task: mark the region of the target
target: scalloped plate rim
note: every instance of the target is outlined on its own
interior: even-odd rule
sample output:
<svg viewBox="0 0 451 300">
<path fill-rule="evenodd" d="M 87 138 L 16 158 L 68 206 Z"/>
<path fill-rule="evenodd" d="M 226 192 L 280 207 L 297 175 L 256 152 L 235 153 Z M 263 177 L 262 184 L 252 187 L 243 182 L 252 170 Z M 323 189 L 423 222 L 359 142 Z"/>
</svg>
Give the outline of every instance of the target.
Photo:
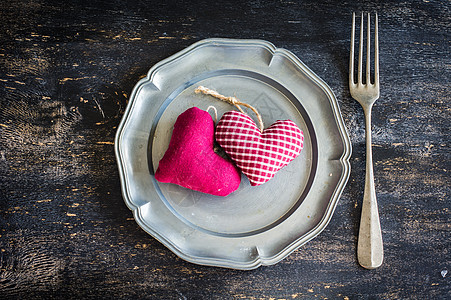
<svg viewBox="0 0 451 300">
<path fill-rule="evenodd" d="M 189 262 L 202 265 L 230 268 L 234 269 L 251 270 L 263 265 L 272 265 L 278 263 L 294 251 L 321 233 L 331 220 L 341 194 L 349 179 L 351 168 L 349 160 L 352 152 L 350 139 L 343 121 L 338 103 L 336 98 L 329 86 L 295 55 L 290 51 L 283 48 L 277 48 L 270 42 L 264 40 L 254 39 L 235 39 L 214 38 L 201 40 L 174 54 L 160 61 L 151 67 L 144 78 L 138 81 L 132 91 L 127 106 L 116 133 L 114 147 L 118 165 L 121 188 L 122 195 L 128 208 L 132 211 L 137 224 L 144 230 L 164 245 L 179 257 Z M 182 58 L 186 54 L 198 48 L 211 44 L 223 45 L 258 46 L 264 47 L 269 50 L 273 56 L 277 53 L 283 55 L 296 65 L 312 80 L 320 87 L 327 96 L 331 105 L 333 113 L 343 145 L 343 153 L 338 160 L 342 166 L 342 170 L 340 178 L 329 201 L 328 205 L 321 219 L 315 227 L 295 240 L 289 245 L 275 255 L 270 257 L 257 256 L 256 258 L 245 263 L 223 259 L 204 257 L 191 256 L 185 253 L 181 250 L 170 240 L 159 234 L 158 231 L 147 225 L 141 215 L 140 206 L 135 204 L 129 194 L 123 158 L 121 154 L 120 143 L 126 125 L 129 120 L 129 116 L 133 109 L 136 97 L 143 85 L 152 81 L 153 76 L 157 73 L 159 69 L 169 63 Z"/>
</svg>

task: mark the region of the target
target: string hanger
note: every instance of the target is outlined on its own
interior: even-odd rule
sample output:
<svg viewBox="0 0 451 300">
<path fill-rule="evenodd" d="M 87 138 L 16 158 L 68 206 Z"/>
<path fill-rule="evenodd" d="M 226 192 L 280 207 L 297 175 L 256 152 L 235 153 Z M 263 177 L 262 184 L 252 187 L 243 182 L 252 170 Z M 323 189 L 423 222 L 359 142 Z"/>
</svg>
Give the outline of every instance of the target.
<svg viewBox="0 0 451 300">
<path fill-rule="evenodd" d="M 227 97 L 218 93 L 217 91 L 213 90 L 210 89 L 203 86 L 200 86 L 195 89 L 195 93 L 197 94 L 202 93 L 206 95 L 209 95 L 215 98 L 219 99 L 235 106 L 242 113 L 247 115 L 241 107 L 242 106 L 246 107 L 252 110 L 256 115 L 258 120 L 260 131 L 263 132 L 264 126 L 262 118 L 258 111 L 252 106 L 246 103 L 242 102 L 238 99 L 235 97 Z"/>
</svg>

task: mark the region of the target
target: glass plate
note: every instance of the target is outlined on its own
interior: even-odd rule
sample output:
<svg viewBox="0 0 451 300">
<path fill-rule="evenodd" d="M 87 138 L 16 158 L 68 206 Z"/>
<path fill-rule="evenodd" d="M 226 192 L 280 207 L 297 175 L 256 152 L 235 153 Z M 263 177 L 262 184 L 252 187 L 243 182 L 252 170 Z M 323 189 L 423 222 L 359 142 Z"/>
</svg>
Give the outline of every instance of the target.
<svg viewBox="0 0 451 300">
<path fill-rule="evenodd" d="M 131 209 L 138 224 L 146 231 L 183 259 L 199 264 L 240 269 L 252 269 L 262 265 L 275 264 L 300 246 L 319 234 L 329 222 L 350 173 L 351 144 L 343 122 L 335 96 L 329 87 L 294 55 L 287 50 L 276 48 L 269 42 L 257 40 L 208 39 L 196 43 L 184 50 L 160 62 L 151 68 L 146 78 L 139 81 L 133 90 L 126 110 L 117 132 L 115 144 L 123 195 L 127 206 Z M 211 104 L 218 109 L 218 118 L 235 107 L 210 97 L 195 94 L 194 89 L 200 85 L 213 89 L 224 95 L 233 95 L 257 108 L 267 126 L 280 119 L 291 119 L 304 131 L 304 148 L 299 156 L 279 172 L 268 183 L 252 188 L 244 174 L 239 189 L 227 197 L 214 196 L 186 189 L 176 185 L 156 182 L 154 173 L 169 144 L 174 123 L 179 114 L 194 106 L 206 110 Z"/>
</svg>

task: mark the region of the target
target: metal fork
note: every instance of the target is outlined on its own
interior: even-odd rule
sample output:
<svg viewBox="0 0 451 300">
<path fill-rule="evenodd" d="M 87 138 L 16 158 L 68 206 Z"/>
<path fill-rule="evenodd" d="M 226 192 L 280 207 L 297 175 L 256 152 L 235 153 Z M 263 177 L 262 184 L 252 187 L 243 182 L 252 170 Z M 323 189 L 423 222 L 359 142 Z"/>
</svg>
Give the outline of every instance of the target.
<svg viewBox="0 0 451 300">
<path fill-rule="evenodd" d="M 362 72 L 363 66 L 363 39 L 364 15 L 361 16 L 358 64 L 357 84 L 355 83 L 354 76 L 354 48 L 355 26 L 355 13 L 352 14 L 352 27 L 350 53 L 349 76 L 349 85 L 351 96 L 360 103 L 363 109 L 365 116 L 366 156 L 366 167 L 365 186 L 362 209 L 358 241 L 357 255 L 359 263 L 363 268 L 372 269 L 379 267 L 382 263 L 383 259 L 383 243 L 375 190 L 372 158 L 371 137 L 371 113 L 373 105 L 380 95 L 379 86 L 379 61 L 378 38 L 378 17 L 376 13 L 375 17 L 374 40 L 374 83 L 371 83 L 370 65 L 370 14 L 368 13 L 367 35 L 366 46 L 366 74 L 365 83 L 363 83 Z"/>
</svg>

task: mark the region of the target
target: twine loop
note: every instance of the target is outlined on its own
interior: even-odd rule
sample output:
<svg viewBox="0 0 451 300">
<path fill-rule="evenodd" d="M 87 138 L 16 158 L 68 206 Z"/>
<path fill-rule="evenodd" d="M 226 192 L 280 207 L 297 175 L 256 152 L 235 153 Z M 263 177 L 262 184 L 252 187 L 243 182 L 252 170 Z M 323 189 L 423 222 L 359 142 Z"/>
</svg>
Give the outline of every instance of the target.
<svg viewBox="0 0 451 300">
<path fill-rule="evenodd" d="M 213 109 L 215 118 L 214 119 L 214 123 L 217 123 L 217 115 L 218 117 L 217 112 L 217 110 L 215 106 L 209 106 L 206 111 L 209 112 L 210 109 Z"/>
<path fill-rule="evenodd" d="M 241 107 L 242 106 L 246 107 L 253 111 L 256 115 L 258 120 L 260 131 L 263 132 L 264 126 L 262 118 L 258 111 L 252 106 L 246 103 L 242 102 L 238 99 L 235 97 L 227 97 L 218 93 L 218 92 L 202 86 L 200 86 L 194 90 L 196 94 L 202 93 L 206 95 L 209 95 L 233 105 L 241 112 L 247 115 Z"/>
</svg>

